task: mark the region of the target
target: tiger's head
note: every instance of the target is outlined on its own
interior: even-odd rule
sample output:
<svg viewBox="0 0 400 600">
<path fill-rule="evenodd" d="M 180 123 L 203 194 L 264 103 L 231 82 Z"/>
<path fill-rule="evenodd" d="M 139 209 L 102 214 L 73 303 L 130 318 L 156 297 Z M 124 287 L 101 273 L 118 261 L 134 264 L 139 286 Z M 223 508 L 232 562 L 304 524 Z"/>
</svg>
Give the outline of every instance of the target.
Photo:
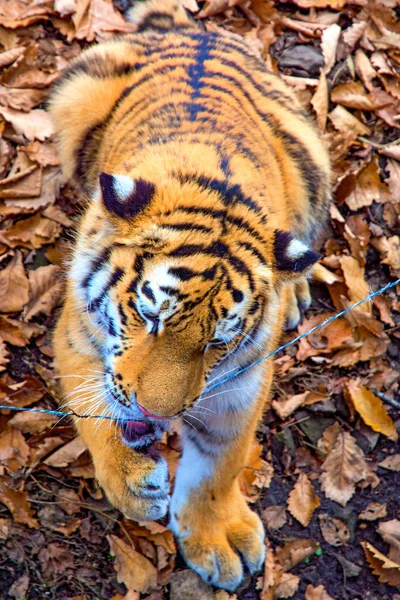
<svg viewBox="0 0 400 600">
<path fill-rule="evenodd" d="M 113 175 L 101 173 L 99 188 L 82 221 L 72 262 L 71 274 L 75 295 L 79 298 L 83 318 L 104 364 L 105 385 L 115 415 L 127 418 L 171 418 L 192 408 L 220 365 L 241 367 L 269 350 L 269 342 L 276 343 L 284 317 L 284 305 L 281 295 L 282 283 L 300 276 L 318 259 L 318 255 L 289 233 L 272 228 L 261 206 L 241 192 L 240 186 L 202 178 L 175 176 L 163 182 L 152 182 L 133 175 Z"/>
</svg>

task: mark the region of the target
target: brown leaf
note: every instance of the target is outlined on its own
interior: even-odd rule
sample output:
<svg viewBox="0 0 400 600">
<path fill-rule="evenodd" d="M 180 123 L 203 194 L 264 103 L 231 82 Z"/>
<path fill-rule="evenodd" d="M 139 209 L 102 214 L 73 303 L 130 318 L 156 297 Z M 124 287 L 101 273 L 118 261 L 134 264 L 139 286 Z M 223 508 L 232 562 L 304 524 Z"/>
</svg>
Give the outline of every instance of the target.
<svg viewBox="0 0 400 600">
<path fill-rule="evenodd" d="M 397 441 L 398 435 L 392 420 L 388 414 L 381 400 L 365 387 L 357 384 L 357 382 L 349 379 L 346 384 L 346 397 L 353 405 L 355 409 L 361 416 L 364 422 L 374 430 L 388 437 L 393 441 Z"/>
<path fill-rule="evenodd" d="M 110 551 L 115 557 L 115 561 L 114 566 L 117 573 L 117 577 L 118 581 L 125 584 L 128 589 L 144 593 L 157 584 L 157 570 L 151 562 L 115 535 L 107 535 L 110 546 Z"/>
<path fill-rule="evenodd" d="M 389 238 L 383 237 L 377 238 L 373 238 L 371 242 L 372 246 L 377 249 L 381 256 L 381 263 L 389 265 L 391 275 L 394 277 L 400 277 L 400 236 L 393 236 Z"/>
<path fill-rule="evenodd" d="M 320 585 L 316 587 L 314 587 L 310 584 L 307 585 L 305 596 L 305 600 L 334 600 L 326 591 L 323 585 Z"/>
<path fill-rule="evenodd" d="M 309 391 L 289 397 L 284 399 L 274 400 L 272 403 L 273 408 L 281 419 L 285 419 L 297 409 L 301 406 L 314 404 L 315 403 L 324 401 L 328 399 L 328 395 L 316 392 Z"/>
<path fill-rule="evenodd" d="M 290 571 L 292 569 L 298 564 L 302 562 L 307 558 L 313 555 L 319 547 L 318 543 L 314 542 L 313 540 L 302 538 L 297 539 L 285 542 L 284 546 L 276 549 L 276 559 L 282 567 L 284 572 Z"/>
<path fill-rule="evenodd" d="M 320 514 L 319 517 L 320 526 L 322 535 L 326 542 L 333 546 L 337 546 L 346 545 L 350 538 L 350 534 L 349 530 L 345 524 L 339 519 L 333 518 L 326 514 Z"/>
<path fill-rule="evenodd" d="M 335 444 L 322 466 L 323 472 L 320 477 L 321 487 L 327 497 L 344 506 L 345 506 L 355 491 L 355 484 L 366 478 L 368 471 L 368 467 L 361 449 L 352 437 L 348 432 L 341 432 L 339 435 Z"/>
<path fill-rule="evenodd" d="M 39 559 L 44 576 L 47 578 L 51 576 L 64 574 L 69 569 L 74 569 L 74 560 L 70 549 L 64 545 L 56 542 L 52 542 L 42 548 L 38 554 Z"/>
<path fill-rule="evenodd" d="M 315 491 L 309 479 L 305 473 L 301 473 L 293 489 L 289 495 L 288 502 L 288 511 L 305 527 L 307 527 L 315 510 L 320 506 L 320 500 Z"/>
<path fill-rule="evenodd" d="M 324 58 L 324 68 L 323 70 L 325 74 L 328 74 L 331 70 L 335 63 L 336 53 L 338 43 L 341 31 L 341 27 L 335 23 L 328 27 L 322 32 L 321 39 L 321 47 Z"/>
<path fill-rule="evenodd" d="M 80 436 L 78 436 L 60 448 L 50 455 L 44 462 L 46 464 L 53 467 L 66 467 L 80 456 L 85 452 L 87 448 L 83 440 Z"/>
<path fill-rule="evenodd" d="M 394 471 L 400 471 L 400 454 L 395 454 L 391 456 L 389 456 L 379 463 L 379 466 L 386 469 Z"/>
<path fill-rule="evenodd" d="M 298 589 L 300 582 L 300 577 L 296 575 L 289 573 L 283 573 L 281 579 L 275 588 L 274 593 L 274 600 L 284 598 L 291 598 L 295 594 Z"/>
<path fill-rule="evenodd" d="M 61 300 L 63 289 L 63 283 L 60 279 L 59 275 L 60 271 L 59 267 L 52 265 L 48 265 L 29 271 L 30 295 L 30 300 L 24 311 L 24 320 L 28 321 L 38 314 L 45 314 L 50 315 L 52 311 L 58 304 Z"/>
<path fill-rule="evenodd" d="M 18 469 L 27 465 L 29 456 L 29 447 L 25 440 L 25 439 L 21 432 L 12 427 L 8 427 L 0 436 L 0 464 L 3 464 L 9 471 L 14 472 L 18 470 Z"/>
<path fill-rule="evenodd" d="M 204 18 L 221 13 L 228 9 L 236 5 L 244 4 L 245 0 L 207 0 L 204 6 L 197 16 L 200 18 Z"/>
<path fill-rule="evenodd" d="M 393 103 L 393 100 L 383 99 L 376 98 L 373 93 L 366 93 L 363 86 L 360 81 L 352 81 L 347 83 L 340 84 L 331 90 L 331 101 L 349 108 L 369 111 L 373 111 Z"/>
<path fill-rule="evenodd" d="M 361 520 L 372 521 L 377 519 L 384 518 L 387 514 L 387 507 L 386 503 L 372 502 L 360 513 L 358 518 Z"/>
<path fill-rule="evenodd" d="M 26 113 L 21 112 L 10 108 L 0 106 L 0 113 L 13 127 L 18 134 L 22 134 L 29 140 L 37 139 L 42 141 L 51 136 L 53 132 L 52 124 L 48 115 L 43 109 L 33 109 Z"/>
<path fill-rule="evenodd" d="M 18 251 L 7 266 L 0 271 L 0 312 L 5 313 L 15 313 L 21 311 L 27 303 L 29 299 L 29 281 L 26 275 L 22 260 L 22 255 Z"/>
<path fill-rule="evenodd" d="M 317 445 L 318 449 L 324 459 L 329 454 L 336 442 L 338 437 L 342 430 L 340 425 L 337 421 L 325 429 L 321 438 L 318 440 Z"/>
<path fill-rule="evenodd" d="M 320 130 L 324 131 L 325 129 L 327 118 L 329 102 L 327 81 L 326 76 L 324 72 L 322 72 L 319 79 L 318 85 L 314 94 L 310 102 L 316 114 L 317 118 L 317 123 Z"/>
<path fill-rule="evenodd" d="M 6 482 L 0 477 L 0 502 L 4 504 L 9 509 L 13 516 L 15 521 L 19 523 L 25 524 L 32 528 L 39 529 L 39 524 L 32 514 L 34 514 L 28 502 L 28 496 L 27 492 L 14 490 L 7 486 Z"/>
<path fill-rule="evenodd" d="M 16 580 L 14 582 L 8 591 L 8 595 L 11 596 L 17 600 L 21 600 L 26 597 L 27 592 L 29 587 L 30 579 L 27 574 L 24 574 Z"/>
<path fill-rule="evenodd" d="M 391 199 L 390 189 L 380 180 L 379 169 L 376 162 L 372 161 L 358 173 L 357 177 L 352 179 L 349 185 L 349 192 L 346 198 L 346 203 L 351 210 L 355 211 L 365 206 L 369 206 L 374 202 L 383 203 Z"/>
<path fill-rule="evenodd" d="M 111 0 L 91 0 L 84 3 L 78 3 L 76 12 L 73 14 L 72 19 L 75 29 L 74 37 L 78 39 L 85 39 L 88 41 L 93 41 L 96 35 L 105 32 L 110 32 L 114 31 L 121 32 L 132 32 L 136 28 L 131 24 L 124 20 L 122 16 L 114 7 Z"/>
<path fill-rule="evenodd" d="M 390 559 L 395 562 L 400 563 L 400 521 L 396 519 L 392 519 L 392 520 L 380 523 L 377 529 L 378 532 L 384 540 L 384 541 L 390 545 L 389 556 Z"/>
<path fill-rule="evenodd" d="M 40 413 L 19 412 L 8 422 L 12 427 L 22 432 L 34 434 L 35 433 L 40 433 L 56 424 L 59 419 L 57 417 Z"/>
<path fill-rule="evenodd" d="M 374 547 L 373 545 L 365 541 L 361 542 L 367 561 L 372 569 L 374 575 L 378 576 L 378 580 L 382 583 L 386 583 L 395 587 L 400 585 L 400 565 L 397 563 L 391 560 Z"/>
<path fill-rule="evenodd" d="M 286 510 L 285 505 L 275 505 L 267 507 L 263 511 L 262 516 L 263 522 L 267 525 L 268 529 L 274 530 L 279 529 L 285 525 L 287 521 Z"/>
<path fill-rule="evenodd" d="M 357 135 L 368 135 L 371 130 L 352 114 L 340 105 L 338 105 L 327 115 L 333 124 L 336 129 L 342 132 L 347 133 L 351 132 Z"/>
</svg>

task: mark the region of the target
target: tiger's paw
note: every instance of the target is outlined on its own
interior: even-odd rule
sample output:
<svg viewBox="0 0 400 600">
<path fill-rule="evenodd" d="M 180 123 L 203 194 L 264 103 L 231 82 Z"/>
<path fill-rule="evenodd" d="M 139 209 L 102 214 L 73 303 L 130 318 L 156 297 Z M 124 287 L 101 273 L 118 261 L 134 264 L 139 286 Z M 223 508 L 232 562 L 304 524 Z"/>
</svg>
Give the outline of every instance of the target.
<svg viewBox="0 0 400 600">
<path fill-rule="evenodd" d="M 117 440 L 113 440 L 108 449 L 102 453 L 101 457 L 94 455 L 94 461 L 96 477 L 111 503 L 127 517 L 137 521 L 147 521 L 161 519 L 167 512 L 169 504 L 169 493 L 170 489 L 167 462 L 162 458 L 137 453 Z"/>
<path fill-rule="evenodd" d="M 288 295 L 288 304 L 286 320 L 286 329 L 289 330 L 295 329 L 302 319 L 302 312 L 308 309 L 311 305 L 312 299 L 307 278 L 302 276 L 299 280 L 294 283 L 290 284 Z"/>
<path fill-rule="evenodd" d="M 171 515 L 170 527 L 178 539 L 181 551 L 187 564 L 201 576 L 205 583 L 233 592 L 242 581 L 246 573 L 253 574 L 261 569 L 265 558 L 264 529 L 258 516 L 246 506 L 235 516 L 227 517 L 230 508 L 224 510 L 224 518 L 214 518 L 210 515 L 216 514 L 211 506 L 199 506 L 196 515 L 188 507 L 179 515 Z"/>
</svg>

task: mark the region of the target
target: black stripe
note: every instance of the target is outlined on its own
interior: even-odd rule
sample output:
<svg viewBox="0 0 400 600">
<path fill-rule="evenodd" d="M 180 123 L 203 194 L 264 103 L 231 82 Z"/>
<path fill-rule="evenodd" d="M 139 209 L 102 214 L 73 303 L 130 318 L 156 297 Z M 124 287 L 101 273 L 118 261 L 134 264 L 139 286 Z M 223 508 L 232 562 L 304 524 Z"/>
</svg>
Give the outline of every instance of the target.
<svg viewBox="0 0 400 600">
<path fill-rule="evenodd" d="M 89 274 L 82 280 L 81 285 L 83 288 L 87 288 L 95 274 L 100 270 L 109 259 L 111 254 L 111 248 L 105 248 L 97 258 L 92 262 L 91 266 L 91 270 Z"/>
<path fill-rule="evenodd" d="M 267 263 L 264 257 L 261 253 L 254 245 L 247 241 L 241 241 L 237 242 L 238 246 L 244 247 L 246 250 L 250 251 L 253 255 L 257 257 L 259 261 L 262 265 L 266 265 Z"/>
<path fill-rule="evenodd" d="M 150 282 L 149 281 L 145 281 L 142 286 L 141 289 L 144 295 L 154 304 L 156 303 L 156 298 L 150 286 Z"/>
<path fill-rule="evenodd" d="M 203 225 L 199 225 L 191 223 L 167 223 L 162 225 L 163 228 L 167 228 L 179 230 L 198 231 L 204 232 L 207 233 L 211 233 L 213 230 L 210 228 Z"/>
</svg>

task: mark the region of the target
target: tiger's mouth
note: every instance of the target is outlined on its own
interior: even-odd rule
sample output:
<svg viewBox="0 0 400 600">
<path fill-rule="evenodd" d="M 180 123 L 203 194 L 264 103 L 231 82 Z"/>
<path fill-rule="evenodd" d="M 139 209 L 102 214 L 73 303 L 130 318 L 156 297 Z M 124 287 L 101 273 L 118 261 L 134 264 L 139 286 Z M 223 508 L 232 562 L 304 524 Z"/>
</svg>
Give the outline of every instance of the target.
<svg viewBox="0 0 400 600">
<path fill-rule="evenodd" d="M 148 446 L 160 439 L 162 432 L 161 428 L 156 424 L 149 421 L 123 420 L 121 423 L 122 438 L 125 443 L 136 448 Z"/>
</svg>

